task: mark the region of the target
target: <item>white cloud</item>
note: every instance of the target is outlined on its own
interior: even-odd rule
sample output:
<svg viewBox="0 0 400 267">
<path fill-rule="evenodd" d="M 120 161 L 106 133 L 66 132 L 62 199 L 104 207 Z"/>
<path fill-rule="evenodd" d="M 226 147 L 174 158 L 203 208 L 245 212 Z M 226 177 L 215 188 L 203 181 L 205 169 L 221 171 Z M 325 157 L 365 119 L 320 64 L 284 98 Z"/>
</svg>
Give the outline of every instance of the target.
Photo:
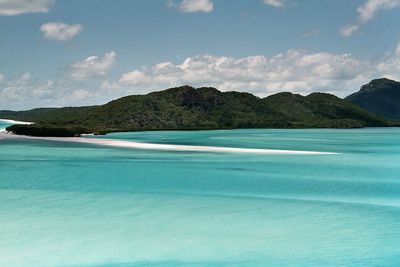
<svg viewBox="0 0 400 267">
<path fill-rule="evenodd" d="M 344 37 L 348 37 L 354 34 L 358 30 L 360 26 L 356 24 L 348 24 L 350 25 L 346 25 L 340 28 L 339 31 L 340 35 L 342 35 Z"/>
<path fill-rule="evenodd" d="M 281 8 L 285 7 L 284 0 L 263 0 L 264 4 L 277 8 Z"/>
<path fill-rule="evenodd" d="M 400 6 L 400 0 L 367 0 L 365 3 L 357 8 L 358 15 L 357 22 L 353 24 L 347 25 L 341 28 L 339 31 L 340 34 L 345 37 L 349 37 L 357 31 L 359 30 L 360 26 L 364 24 L 373 19 L 377 12 L 383 10 L 387 10 L 395 8 Z"/>
<path fill-rule="evenodd" d="M 191 57 L 178 64 L 167 62 L 157 64 L 153 66 L 131 71 L 121 75 L 120 79 L 113 83 L 107 81 L 102 84 L 102 89 L 119 90 L 127 89 L 136 90 L 140 93 L 186 84 L 197 86 L 212 86 L 224 91 L 247 91 L 263 96 L 283 91 L 290 91 L 300 93 L 305 93 L 315 91 L 335 92 L 341 95 L 356 89 L 370 65 L 354 58 L 349 54 L 312 53 L 302 50 L 290 50 L 283 54 L 279 54 L 270 58 L 260 55 L 242 58 L 222 57 L 207 55 Z M 352 87 L 350 82 L 354 82 Z"/>
<path fill-rule="evenodd" d="M 288 91 L 295 93 L 306 94 L 313 92 L 327 92 L 343 97 L 359 89 L 362 84 L 368 83 L 372 79 L 384 77 L 400 81 L 400 42 L 395 49 L 379 60 L 371 61 L 358 59 L 350 54 L 336 54 L 324 52 L 315 53 L 304 50 L 292 49 L 280 54 L 269 57 L 260 55 L 237 58 L 220 56 L 202 55 L 187 58 L 180 63 L 163 62 L 150 66 L 132 70 L 122 74 L 114 81 L 104 80 L 99 87 L 96 80 L 77 82 L 71 79 L 41 80 L 34 79 L 29 72 L 12 79 L 4 77 L 0 85 L 0 109 L 18 109 L 45 106 L 57 106 L 95 104 L 102 103 L 125 95 L 142 93 L 188 84 L 196 87 L 209 86 L 215 87 L 222 91 L 243 91 L 252 93 L 262 97 L 279 92 Z M 81 73 L 74 77 L 80 80 L 84 78 L 105 75 L 109 69 L 104 62 L 116 56 L 111 52 L 101 58 L 91 57 L 78 63 L 81 67 L 73 69 Z M 103 67 L 95 66 L 96 73 L 86 71 L 93 65 L 86 62 L 102 63 Z"/>
<path fill-rule="evenodd" d="M 7 16 L 18 15 L 28 13 L 45 13 L 49 11 L 50 7 L 54 4 L 54 0 L 0 0 L 0 16 L 2 15 Z"/>
<path fill-rule="evenodd" d="M 392 9 L 400 5 L 400 1 L 398 0 L 369 0 L 363 5 L 358 7 L 357 11 L 359 15 L 360 22 L 366 22 L 372 19 L 378 11 L 383 10 Z"/>
<path fill-rule="evenodd" d="M 122 74 L 118 80 L 114 82 L 106 81 L 102 83 L 102 89 L 111 91 L 122 95 L 136 93 L 143 93 L 188 84 L 196 87 L 209 86 L 215 87 L 223 91 L 244 91 L 253 93 L 260 96 L 264 96 L 283 91 L 290 91 L 296 93 L 307 94 L 315 91 L 332 93 L 341 96 L 345 96 L 357 90 L 363 84 L 375 78 L 384 77 L 395 79 L 400 79 L 400 43 L 398 48 L 380 61 L 376 62 L 360 60 L 350 54 L 312 53 L 305 50 L 289 50 L 285 53 L 269 57 L 261 55 L 240 58 L 203 55 L 186 58 L 183 62 L 176 64 L 165 62 L 135 70 Z"/>
<path fill-rule="evenodd" d="M 11 79 L 4 79 L 4 80 L 0 87 L 0 105 L 2 109 L 9 108 L 13 108 L 26 107 L 32 104 L 32 102 L 40 98 L 49 96 L 46 92 L 48 93 L 49 85 L 53 85 L 45 81 L 32 81 L 31 76 L 29 72 L 27 72 L 18 77 Z"/>
<path fill-rule="evenodd" d="M 0 83 L 4 81 L 3 80 L 5 79 L 5 76 L 2 74 L 0 74 Z"/>
<path fill-rule="evenodd" d="M 387 54 L 385 60 L 381 62 L 377 65 L 377 69 L 379 73 L 380 73 L 384 76 L 390 79 L 399 80 L 400 80 L 400 42 L 392 53 Z"/>
<path fill-rule="evenodd" d="M 89 78 L 98 77 L 103 77 L 107 75 L 111 69 L 115 61 L 116 53 L 113 51 L 105 54 L 101 59 L 96 56 L 91 56 L 81 61 L 76 62 L 68 67 L 68 74 L 72 79 L 77 80 L 84 80 Z"/>
<path fill-rule="evenodd" d="M 83 30 L 83 29 L 82 25 L 78 24 L 67 24 L 59 22 L 51 22 L 43 24 L 40 28 L 40 30 L 43 34 L 45 38 L 49 40 L 64 41 L 69 41 L 71 40 Z"/>
<path fill-rule="evenodd" d="M 31 76 L 30 72 L 27 72 L 22 75 L 21 76 L 19 79 L 20 81 L 25 82 L 31 80 Z"/>
<path fill-rule="evenodd" d="M 212 11 L 213 11 L 214 5 L 212 0 L 184 0 L 180 2 L 177 4 L 172 0 L 168 0 L 167 2 L 167 6 L 176 8 L 180 11 L 184 13 L 192 13 L 201 12 L 208 13 Z"/>
<path fill-rule="evenodd" d="M 93 104 L 93 97 L 100 97 L 95 93 L 87 89 L 88 88 L 83 89 L 65 79 L 57 79 L 56 81 L 48 80 L 38 80 L 32 78 L 29 72 L 27 72 L 17 77 L 8 79 L 4 78 L 3 82 L 0 85 L 0 109 L 4 109 L 19 110 L 40 107 L 58 107 L 68 105 L 78 105 Z"/>
<path fill-rule="evenodd" d="M 150 82 L 150 77 L 147 77 L 145 73 L 141 71 L 136 70 L 134 71 L 133 71 L 123 74 L 119 80 L 122 84 L 137 85 L 148 82 Z"/>
</svg>

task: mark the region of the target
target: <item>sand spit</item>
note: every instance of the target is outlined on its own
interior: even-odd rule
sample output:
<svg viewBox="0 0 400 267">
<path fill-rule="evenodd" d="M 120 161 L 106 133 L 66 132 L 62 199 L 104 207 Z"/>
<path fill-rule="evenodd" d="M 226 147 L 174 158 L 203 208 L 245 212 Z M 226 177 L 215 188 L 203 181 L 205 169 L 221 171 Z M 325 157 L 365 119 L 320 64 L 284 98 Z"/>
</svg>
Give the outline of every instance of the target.
<svg viewBox="0 0 400 267">
<path fill-rule="evenodd" d="M 89 144 L 97 145 L 114 147 L 138 149 L 152 150 L 175 151 L 206 152 L 217 153 L 229 153 L 252 154 L 277 155 L 327 155 L 336 154 L 338 153 L 326 152 L 309 151 L 287 150 L 265 149 L 242 148 L 207 146 L 198 146 L 182 145 L 168 144 L 146 143 L 122 140 L 99 138 L 69 137 L 39 137 L 21 136 L 2 133 L 0 135 L 0 139 L 10 138 L 17 139 L 42 140 L 61 142 L 69 142 Z"/>
</svg>

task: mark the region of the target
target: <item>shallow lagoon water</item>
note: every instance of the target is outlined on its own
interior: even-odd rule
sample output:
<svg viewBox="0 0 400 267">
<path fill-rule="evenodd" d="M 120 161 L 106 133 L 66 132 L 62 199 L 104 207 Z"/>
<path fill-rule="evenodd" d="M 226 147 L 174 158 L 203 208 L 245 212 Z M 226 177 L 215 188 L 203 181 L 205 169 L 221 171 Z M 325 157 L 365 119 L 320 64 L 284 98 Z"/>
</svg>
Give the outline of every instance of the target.
<svg viewBox="0 0 400 267">
<path fill-rule="evenodd" d="M 5 121 L 0 120 L 0 131 L 5 130 L 6 127 L 10 125 L 11 124 Z"/>
<path fill-rule="evenodd" d="M 101 137 L 155 143 L 321 151 L 340 153 L 335 155 L 258 155 L 140 150 L 115 148 L 92 145 L 32 140 L 0 140 L 0 266 L 322 266 L 400 266 L 400 128 L 376 128 L 348 130 L 263 130 L 259 129 L 223 131 L 116 133 Z"/>
</svg>

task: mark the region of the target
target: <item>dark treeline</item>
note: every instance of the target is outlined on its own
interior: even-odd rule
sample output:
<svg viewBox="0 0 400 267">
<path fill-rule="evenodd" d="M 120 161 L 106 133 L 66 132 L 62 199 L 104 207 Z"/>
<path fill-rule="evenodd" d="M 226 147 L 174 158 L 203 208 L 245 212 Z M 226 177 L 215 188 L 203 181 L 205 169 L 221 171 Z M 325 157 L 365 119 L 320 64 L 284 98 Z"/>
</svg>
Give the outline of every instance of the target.
<svg viewBox="0 0 400 267">
<path fill-rule="evenodd" d="M 42 136 L 72 136 L 84 133 L 93 133 L 102 134 L 119 131 L 162 130 L 226 129 L 247 128 L 353 128 L 397 125 L 394 121 L 369 112 L 350 102 L 329 94 L 321 93 L 313 93 L 307 96 L 289 93 L 280 93 L 264 98 L 260 98 L 248 93 L 232 92 L 221 92 L 214 88 L 205 87 L 196 89 L 189 86 L 183 86 L 143 95 L 134 95 L 121 98 L 99 106 L 33 109 L 28 111 L 0 111 L 0 118 L 35 122 L 35 125 L 22 125 L 9 127 L 8 130 L 18 134 Z"/>
</svg>

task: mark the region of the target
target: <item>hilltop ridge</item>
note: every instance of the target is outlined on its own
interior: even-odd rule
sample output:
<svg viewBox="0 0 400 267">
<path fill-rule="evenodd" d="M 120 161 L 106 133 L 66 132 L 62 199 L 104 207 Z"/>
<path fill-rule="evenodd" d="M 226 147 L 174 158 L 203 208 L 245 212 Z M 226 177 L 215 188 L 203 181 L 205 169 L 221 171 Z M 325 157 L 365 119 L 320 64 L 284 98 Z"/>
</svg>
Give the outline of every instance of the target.
<svg viewBox="0 0 400 267">
<path fill-rule="evenodd" d="M 400 82 L 399 82 L 384 78 L 373 80 L 367 84 L 363 85 L 359 91 L 348 96 L 345 99 L 369 111 L 380 115 L 389 118 L 396 119 L 400 119 Z"/>
<path fill-rule="evenodd" d="M 313 93 L 307 96 L 303 96 L 287 92 L 279 93 L 263 98 L 258 97 L 249 93 L 237 92 L 221 92 L 215 88 L 207 87 L 195 88 L 187 85 L 147 94 L 126 96 L 98 106 L 35 109 L 27 111 L 0 111 L 0 117 L 4 118 L 35 122 L 35 125 L 15 125 L 7 129 L 17 134 L 48 136 L 72 136 L 87 133 L 105 133 L 119 131 L 160 130 L 228 129 L 241 128 L 350 128 L 384 126 L 391 126 L 391 121 L 367 111 L 347 101 L 330 94 L 322 93 Z"/>
</svg>

